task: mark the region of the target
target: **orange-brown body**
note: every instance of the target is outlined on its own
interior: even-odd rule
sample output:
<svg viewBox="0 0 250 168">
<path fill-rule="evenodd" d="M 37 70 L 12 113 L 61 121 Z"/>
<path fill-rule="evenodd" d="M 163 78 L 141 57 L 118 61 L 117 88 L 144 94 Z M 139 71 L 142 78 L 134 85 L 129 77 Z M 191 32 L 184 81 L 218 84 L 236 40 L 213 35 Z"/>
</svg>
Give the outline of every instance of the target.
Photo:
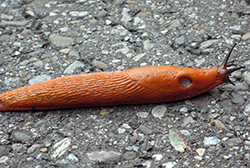
<svg viewBox="0 0 250 168">
<path fill-rule="evenodd" d="M 223 83 L 229 81 L 228 75 L 226 68 L 226 61 L 225 65 L 218 68 L 202 69 L 168 66 L 155 66 L 143 67 L 121 71 L 94 73 L 62 77 L 55 79 L 15 89 L 0 95 L 0 111 L 34 110 L 47 109 L 71 108 L 78 107 L 101 106 L 131 104 L 155 103 L 174 101 L 192 97 L 210 90 Z M 241 68 L 237 68 L 232 71 L 236 70 Z"/>
<path fill-rule="evenodd" d="M 78 107 L 95 106 L 110 105 L 133 104 L 150 103 L 165 102 L 183 99 L 197 95 L 213 88 L 222 83 L 222 82 L 215 84 L 215 81 L 217 77 L 217 68 L 209 69 L 196 69 L 179 67 L 165 66 L 151 66 L 122 71 L 96 73 L 68 76 L 59 78 L 24 87 L 18 88 L 0 95 L 0 101 L 3 107 L 15 107 L 13 110 L 24 109 L 38 109 L 61 108 Z M 179 84 L 179 78 L 182 76 L 188 76 L 194 81 L 189 87 L 183 87 Z"/>
</svg>

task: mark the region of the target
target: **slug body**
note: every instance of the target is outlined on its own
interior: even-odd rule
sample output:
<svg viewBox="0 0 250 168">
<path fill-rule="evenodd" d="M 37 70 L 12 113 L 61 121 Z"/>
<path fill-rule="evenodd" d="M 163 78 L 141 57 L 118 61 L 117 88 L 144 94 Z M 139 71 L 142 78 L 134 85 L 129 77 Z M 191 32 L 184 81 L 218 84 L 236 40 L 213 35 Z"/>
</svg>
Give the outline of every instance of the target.
<svg viewBox="0 0 250 168">
<path fill-rule="evenodd" d="M 55 109 L 80 107 L 101 106 L 132 104 L 154 103 L 174 101 L 192 97 L 212 89 L 226 82 L 231 82 L 229 79 L 229 75 L 234 71 L 244 67 L 240 67 L 229 70 L 226 69 L 227 62 L 233 47 L 227 57 L 219 68 L 202 69 L 168 66 L 151 66 L 132 69 L 121 71 L 94 73 L 68 76 L 55 79 L 15 89 L 0 95 L 0 111 L 40 110 L 45 109 Z"/>
</svg>

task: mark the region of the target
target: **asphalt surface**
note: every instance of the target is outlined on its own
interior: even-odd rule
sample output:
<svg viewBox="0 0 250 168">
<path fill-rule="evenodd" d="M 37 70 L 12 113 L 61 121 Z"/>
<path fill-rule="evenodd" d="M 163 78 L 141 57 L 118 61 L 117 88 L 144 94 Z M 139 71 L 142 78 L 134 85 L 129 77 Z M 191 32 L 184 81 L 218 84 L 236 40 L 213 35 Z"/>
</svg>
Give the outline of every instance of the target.
<svg viewBox="0 0 250 168">
<path fill-rule="evenodd" d="M 47 167 L 110 167 L 122 168 L 137 167 L 204 167 L 211 168 L 216 167 L 245 168 L 249 167 L 250 161 L 250 94 L 249 90 L 250 78 L 250 62 L 249 58 L 250 44 L 250 2 L 246 0 L 197 1 L 193 0 L 168 1 L 136 0 L 60 0 L 56 1 L 42 0 L 1 0 L 0 8 L 0 92 L 3 93 L 16 88 L 67 75 L 107 71 L 114 71 L 153 65 L 167 65 L 200 68 L 218 67 L 228 53 L 233 44 L 237 43 L 229 62 L 233 66 L 244 66 L 246 68 L 233 73 L 230 78 L 236 85 L 224 84 L 206 93 L 190 99 L 175 102 L 155 104 L 81 108 L 62 110 L 31 111 L 13 112 L 0 112 L 0 167 L 12 168 L 30 167 L 34 168 Z M 169 135 L 172 130 L 186 149 L 181 152 L 172 146 Z"/>
</svg>

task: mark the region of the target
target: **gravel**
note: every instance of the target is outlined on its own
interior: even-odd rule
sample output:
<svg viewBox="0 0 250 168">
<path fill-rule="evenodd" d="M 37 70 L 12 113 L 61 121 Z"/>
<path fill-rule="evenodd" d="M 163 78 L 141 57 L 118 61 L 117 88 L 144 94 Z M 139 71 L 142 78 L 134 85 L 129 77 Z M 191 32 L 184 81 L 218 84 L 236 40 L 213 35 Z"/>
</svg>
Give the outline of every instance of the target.
<svg viewBox="0 0 250 168">
<path fill-rule="evenodd" d="M 235 65 L 245 65 L 246 68 L 233 73 L 230 78 L 237 85 L 225 84 L 199 96 L 190 99 L 175 102 L 156 104 L 85 108 L 61 110 L 11 112 L 0 112 L 0 167 L 114 167 L 118 168 L 133 167 L 232 167 L 248 168 L 250 163 L 250 101 L 249 85 L 250 81 L 250 63 L 249 59 L 250 41 L 249 22 L 250 4 L 248 0 L 230 1 L 204 1 L 183 0 L 177 1 L 172 0 L 166 1 L 104 0 L 100 1 L 88 0 L 57 1 L 45 0 L 31 0 L 15 1 L 5 0 L 0 5 L 0 83 L 1 93 L 23 86 L 67 75 L 106 71 L 113 71 L 152 65 L 168 65 L 198 68 L 205 68 L 218 67 L 236 41 L 238 44 L 233 52 L 229 62 Z M 172 128 L 181 132 L 185 138 L 188 145 L 194 154 L 187 150 L 183 153 L 176 151 L 170 143 L 168 131 Z"/>
</svg>

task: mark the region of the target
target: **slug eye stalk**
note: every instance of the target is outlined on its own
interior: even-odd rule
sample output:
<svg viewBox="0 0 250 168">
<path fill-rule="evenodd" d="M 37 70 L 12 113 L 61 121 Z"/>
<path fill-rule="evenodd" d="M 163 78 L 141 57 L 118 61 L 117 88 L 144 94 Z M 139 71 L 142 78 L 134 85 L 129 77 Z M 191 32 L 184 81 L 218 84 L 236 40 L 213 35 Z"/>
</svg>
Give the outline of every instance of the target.
<svg viewBox="0 0 250 168">
<path fill-rule="evenodd" d="M 237 44 L 236 42 L 230 50 L 228 54 L 220 66 L 219 65 L 218 72 L 221 76 L 222 75 L 223 80 L 224 82 L 228 82 L 232 84 L 232 85 L 236 85 L 229 79 L 229 77 L 231 74 L 232 73 L 237 70 L 244 68 L 245 68 L 245 66 L 241 66 L 230 69 L 227 69 L 227 64 L 230 56 L 234 48 Z"/>
</svg>

